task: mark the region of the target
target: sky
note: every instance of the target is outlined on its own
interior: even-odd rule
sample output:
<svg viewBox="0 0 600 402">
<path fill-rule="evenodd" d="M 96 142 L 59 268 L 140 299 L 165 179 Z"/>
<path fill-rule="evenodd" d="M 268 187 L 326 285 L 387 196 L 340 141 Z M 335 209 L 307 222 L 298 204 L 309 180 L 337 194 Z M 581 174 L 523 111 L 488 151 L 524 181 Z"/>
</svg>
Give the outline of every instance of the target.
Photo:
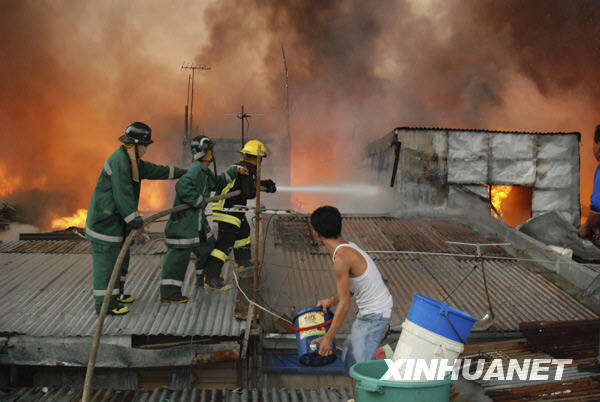
<svg viewBox="0 0 600 402">
<path fill-rule="evenodd" d="M 152 127 L 154 142 L 145 159 L 158 163 L 180 164 L 188 75 L 180 66 L 194 64 L 211 66 L 210 70 L 197 72 L 195 79 L 194 131 L 215 137 L 239 137 L 240 125 L 234 115 L 241 107 L 257 116 L 250 119 L 250 137 L 283 139 L 287 136 L 285 83 L 282 55 L 283 46 L 288 67 L 291 150 L 289 162 L 292 184 L 314 184 L 355 178 L 361 148 L 399 126 L 410 126 L 581 133 L 581 198 L 584 209 L 588 203 L 595 164 L 591 151 L 593 132 L 600 119 L 600 1 L 403 0 L 374 2 L 353 0 L 312 2 L 295 0 L 145 1 L 6 0 L 0 6 L 0 197 L 19 205 L 26 222 L 46 229 L 53 218 L 73 215 L 80 208 L 86 209 L 103 162 L 119 145 L 117 140 L 131 121 L 144 121 Z M 170 206 L 172 183 L 144 182 L 140 209 L 158 209 Z"/>
</svg>

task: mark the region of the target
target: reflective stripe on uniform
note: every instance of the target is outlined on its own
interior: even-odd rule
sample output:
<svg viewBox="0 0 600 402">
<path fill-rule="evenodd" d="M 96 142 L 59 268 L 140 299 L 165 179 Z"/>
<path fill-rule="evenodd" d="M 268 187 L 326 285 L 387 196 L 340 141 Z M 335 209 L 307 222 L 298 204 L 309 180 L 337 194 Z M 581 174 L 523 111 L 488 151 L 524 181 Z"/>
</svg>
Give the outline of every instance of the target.
<svg viewBox="0 0 600 402">
<path fill-rule="evenodd" d="M 99 296 L 99 297 L 107 295 L 106 294 L 106 290 L 93 290 L 93 296 Z M 119 295 L 120 292 L 119 289 L 113 289 L 112 294 L 113 295 Z"/>
<path fill-rule="evenodd" d="M 232 182 L 234 180 L 235 176 L 230 176 L 228 169 L 225 173 L 226 178 L 228 182 Z"/>
<path fill-rule="evenodd" d="M 126 223 L 130 223 L 132 221 L 137 217 L 139 216 L 138 210 L 128 215 L 124 218 L 124 220 Z"/>
<path fill-rule="evenodd" d="M 199 243 L 200 241 L 199 237 L 196 237 L 192 238 L 187 238 L 179 239 L 165 238 L 164 242 L 168 244 L 181 245 L 188 245 L 196 243 Z"/>
<path fill-rule="evenodd" d="M 225 199 L 223 199 L 212 203 L 212 209 L 213 211 L 220 210 L 224 207 Z M 221 195 L 227 194 L 233 187 L 235 184 L 235 180 L 234 180 L 228 184 L 221 192 Z"/>
<path fill-rule="evenodd" d="M 200 205 L 204 198 L 202 195 L 200 195 L 197 200 L 195 204 L 194 203 L 194 207 L 198 207 Z"/>
<path fill-rule="evenodd" d="M 88 227 L 86 226 L 85 230 L 88 235 L 99 240 L 108 241 L 106 242 L 120 243 L 124 240 L 122 236 L 114 236 L 106 235 L 99 233 L 96 232 L 92 230 Z"/>
<path fill-rule="evenodd" d="M 161 279 L 160 284 L 161 285 L 169 285 L 173 286 L 182 287 L 183 283 L 183 281 L 180 281 L 172 279 Z"/>
<path fill-rule="evenodd" d="M 121 276 L 120 279 L 123 283 L 124 282 L 126 281 L 126 276 Z"/>
<path fill-rule="evenodd" d="M 174 177 L 174 167 L 169 165 L 168 168 L 169 166 L 169 172 L 168 179 L 173 179 Z"/>
<path fill-rule="evenodd" d="M 234 225 L 239 228 L 241 227 L 241 220 L 238 218 L 234 216 L 228 214 L 216 212 L 215 213 L 213 209 L 213 221 L 218 221 L 228 223 Z"/>
<path fill-rule="evenodd" d="M 221 251 L 217 249 L 213 249 L 210 255 L 223 261 L 226 261 L 228 256 L 224 253 Z"/>
<path fill-rule="evenodd" d="M 111 170 L 109 163 L 108 165 L 108 161 L 106 161 L 103 167 L 104 171 L 110 176 L 112 175 L 112 168 Z"/>
<path fill-rule="evenodd" d="M 234 248 L 237 248 L 245 246 L 250 244 L 251 242 L 250 236 L 249 236 L 246 238 L 240 239 L 235 241 L 234 246 Z"/>
</svg>

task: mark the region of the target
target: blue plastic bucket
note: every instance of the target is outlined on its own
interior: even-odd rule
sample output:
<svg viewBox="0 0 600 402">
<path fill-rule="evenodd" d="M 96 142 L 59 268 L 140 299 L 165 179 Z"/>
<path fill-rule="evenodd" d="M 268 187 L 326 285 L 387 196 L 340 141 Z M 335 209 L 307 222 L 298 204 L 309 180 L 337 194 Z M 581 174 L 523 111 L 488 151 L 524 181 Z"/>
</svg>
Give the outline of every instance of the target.
<svg viewBox="0 0 600 402">
<path fill-rule="evenodd" d="M 462 311 L 437 300 L 421 295 L 414 293 L 411 308 L 407 317 L 411 322 L 437 334 L 455 341 L 463 343 L 467 338 L 471 330 L 477 319 Z"/>
<path fill-rule="evenodd" d="M 300 311 L 294 316 L 293 323 L 294 327 L 297 328 L 296 335 L 298 354 L 298 358 L 301 363 L 308 366 L 322 366 L 332 363 L 336 358 L 336 352 L 335 341 L 332 342 L 332 354 L 328 356 L 320 356 L 318 352 L 320 344 L 311 345 L 312 340 L 324 336 L 330 325 L 330 321 L 333 317 L 333 313 L 330 312 L 324 313 L 322 307 L 310 307 Z M 323 324 L 327 323 L 321 327 L 317 324 Z M 302 328 L 310 328 L 307 330 L 302 330 Z"/>
</svg>

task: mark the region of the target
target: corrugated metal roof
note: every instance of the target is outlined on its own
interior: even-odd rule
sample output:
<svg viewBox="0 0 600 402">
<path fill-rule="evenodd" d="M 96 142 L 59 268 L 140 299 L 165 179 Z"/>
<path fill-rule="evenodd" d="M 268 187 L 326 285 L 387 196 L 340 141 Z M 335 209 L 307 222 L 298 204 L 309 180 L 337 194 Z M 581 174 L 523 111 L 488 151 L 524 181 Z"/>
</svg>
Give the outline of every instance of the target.
<svg viewBox="0 0 600 402">
<path fill-rule="evenodd" d="M 92 336 L 95 330 L 97 315 L 93 309 L 91 268 L 93 258 L 88 254 L 68 254 L 0 253 L 0 333 L 11 333 L 35 336 Z M 195 289 L 193 265 L 188 268 L 183 291 L 191 300 L 186 304 L 161 304 L 159 298 L 159 285 L 163 255 L 133 255 L 131 261 L 126 290 L 137 297 L 130 309 L 130 313 L 121 317 L 108 316 L 104 324 L 103 333 L 109 335 L 163 335 L 186 336 L 239 336 L 245 327 L 245 321 L 234 318 L 235 290 L 224 292 L 210 292 Z"/>
<path fill-rule="evenodd" d="M 280 218 L 275 224 L 275 246 L 266 254 L 261 277 L 261 294 L 264 300 L 277 311 L 292 316 L 301 309 L 315 305 L 318 300 L 336 293 L 335 282 L 331 269 L 331 258 L 324 248 L 316 244 L 309 231 L 304 230 L 308 217 Z M 553 321 L 597 318 L 597 315 L 539 274 L 512 260 L 496 260 L 484 262 L 489 291 L 496 319 L 489 331 L 519 331 L 519 323 L 526 321 Z M 354 242 L 365 250 L 376 251 L 394 250 L 445 253 L 474 254 L 473 248 L 448 244 L 444 241 L 493 243 L 460 222 L 439 220 L 415 220 L 385 217 L 349 217 L 344 218 L 343 235 L 346 240 Z M 405 254 L 371 253 L 371 257 L 375 260 L 394 298 L 394 310 L 392 326 L 399 326 L 407 316 L 412 302 L 412 293 L 419 293 L 443 301 L 477 263 L 474 258 L 417 254 Z M 488 309 L 481 268 L 477 268 L 452 295 L 447 303 L 478 317 L 482 317 Z M 484 255 L 509 257 L 502 248 L 485 246 Z M 349 333 L 351 320 L 346 320 L 340 333 Z M 272 325 L 267 331 L 278 331 Z M 281 283 L 290 284 L 282 288 Z"/>
<path fill-rule="evenodd" d="M 61 254 L 91 254 L 91 246 L 89 240 L 82 239 L 76 240 L 26 240 L 3 242 L 0 243 L 0 253 L 38 253 Z M 152 239 L 143 244 L 134 244 L 131 248 L 132 255 L 145 254 L 165 254 L 167 249 L 162 238 Z"/>
<path fill-rule="evenodd" d="M 548 380 L 521 380 L 515 375 L 513 379 L 500 381 L 496 378 L 485 380 L 479 379 L 474 381 L 495 401 L 500 400 L 506 401 L 519 400 L 536 400 L 541 399 L 564 400 L 597 400 L 600 395 L 600 383 L 590 378 L 597 377 L 597 374 L 586 372 L 578 372 L 577 365 L 582 362 L 573 360 L 573 364 L 564 366 L 561 380 L 555 380 L 557 365 L 550 365 L 548 370 L 540 371 L 544 376 L 548 376 Z M 483 357 L 487 360 L 483 370 L 484 374 L 490 365 L 492 359 L 502 359 L 505 374 L 509 359 L 516 359 L 522 365 L 524 359 L 551 359 L 557 356 L 551 356 L 545 353 L 533 351 L 532 345 L 525 339 L 466 345 L 461 358 L 479 359 Z M 475 369 L 469 370 L 472 374 Z"/>
<path fill-rule="evenodd" d="M 193 389 L 181 391 L 175 391 L 162 388 L 150 391 L 142 390 L 133 391 L 103 390 L 92 391 L 91 401 L 136 402 L 202 402 L 217 401 L 240 402 L 276 402 L 280 401 L 291 402 L 345 402 L 353 397 L 352 389 L 346 388 L 292 389 L 240 389 L 236 390 L 206 389 Z M 80 401 L 82 396 L 81 390 L 64 387 L 57 389 L 42 389 L 42 387 L 35 387 L 31 388 L 22 388 L 4 396 L 0 395 L 1 401 L 8 402 L 41 401 L 46 402 L 73 402 Z"/>
</svg>

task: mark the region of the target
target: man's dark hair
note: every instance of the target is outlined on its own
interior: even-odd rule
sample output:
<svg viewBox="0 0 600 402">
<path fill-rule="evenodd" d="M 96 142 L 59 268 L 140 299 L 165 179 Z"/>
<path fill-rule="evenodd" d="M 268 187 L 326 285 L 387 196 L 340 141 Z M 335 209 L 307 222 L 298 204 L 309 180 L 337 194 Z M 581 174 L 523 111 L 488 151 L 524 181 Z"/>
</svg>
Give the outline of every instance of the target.
<svg viewBox="0 0 600 402">
<path fill-rule="evenodd" d="M 332 206 L 323 206 L 318 208 L 311 214 L 310 221 L 313 228 L 320 236 L 327 238 L 336 238 L 341 235 L 342 221 L 341 215 L 338 209 Z"/>
<path fill-rule="evenodd" d="M 594 138 L 594 142 L 596 143 L 600 142 L 600 126 L 599 124 L 596 128 Z"/>
</svg>

